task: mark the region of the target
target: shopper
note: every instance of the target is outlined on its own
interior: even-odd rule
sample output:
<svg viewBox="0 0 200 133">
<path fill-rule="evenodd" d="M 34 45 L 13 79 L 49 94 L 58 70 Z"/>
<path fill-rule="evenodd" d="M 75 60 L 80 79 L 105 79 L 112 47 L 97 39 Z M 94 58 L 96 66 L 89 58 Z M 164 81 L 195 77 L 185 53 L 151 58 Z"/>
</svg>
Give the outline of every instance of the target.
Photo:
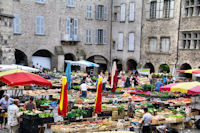
<svg viewBox="0 0 200 133">
<path fill-rule="evenodd" d="M 129 97 L 128 100 L 128 111 L 127 112 L 128 116 L 132 118 L 133 116 L 134 118 L 135 110 L 135 105 L 133 101 L 132 102 L 132 97 Z"/>
<path fill-rule="evenodd" d="M 122 73 L 121 80 L 121 85 L 123 89 L 125 86 L 125 81 L 126 81 L 124 73 Z"/>
<path fill-rule="evenodd" d="M 125 84 L 125 88 L 129 88 L 131 85 L 131 81 L 130 77 L 131 79 L 131 74 L 129 74 L 129 75 L 126 79 Z"/>
<path fill-rule="evenodd" d="M 30 97 L 29 101 L 24 104 L 24 109 L 27 110 L 32 111 L 34 110 L 32 109 L 37 110 L 36 105 L 34 101 L 34 98 L 32 97 Z"/>
<path fill-rule="evenodd" d="M 162 83 L 163 80 L 161 79 L 162 80 L 157 79 L 159 80 L 157 81 L 155 87 L 155 91 L 160 91 L 160 87 L 164 86 L 163 85 L 163 81 Z"/>
<path fill-rule="evenodd" d="M 11 97 L 7 94 L 2 98 L 0 100 L 0 111 L 2 115 L 4 113 L 7 112 L 8 106 L 12 103 L 14 99 L 10 98 Z M 7 119 L 5 116 L 5 118 L 2 116 L 0 118 L 0 124 L 1 122 L 0 130 L 2 127 L 4 123 L 6 125 L 4 126 L 5 128 L 7 123 Z"/>
<path fill-rule="evenodd" d="M 9 133 L 18 133 L 19 131 L 18 132 L 20 121 L 20 115 L 18 105 L 19 101 L 20 100 L 16 99 L 12 102 L 14 102 L 14 104 L 8 106 L 8 125 L 10 128 L 10 129 Z"/>
<path fill-rule="evenodd" d="M 87 96 L 87 91 L 88 87 L 86 83 L 86 77 L 83 77 L 82 84 L 80 85 L 80 89 L 81 91 L 82 97 L 86 98 Z"/>
<path fill-rule="evenodd" d="M 103 73 L 102 80 L 102 86 L 104 91 L 107 91 L 106 86 L 107 82 L 107 78 Z"/>
<path fill-rule="evenodd" d="M 143 115 L 142 122 L 143 128 L 142 129 L 142 133 L 150 133 L 151 131 L 152 116 L 149 112 L 148 114 L 148 108 L 144 108 L 144 113 L 146 114 Z"/>
<path fill-rule="evenodd" d="M 94 84 L 93 83 L 93 82 L 89 74 L 86 79 L 87 86 L 88 85 Z"/>
</svg>

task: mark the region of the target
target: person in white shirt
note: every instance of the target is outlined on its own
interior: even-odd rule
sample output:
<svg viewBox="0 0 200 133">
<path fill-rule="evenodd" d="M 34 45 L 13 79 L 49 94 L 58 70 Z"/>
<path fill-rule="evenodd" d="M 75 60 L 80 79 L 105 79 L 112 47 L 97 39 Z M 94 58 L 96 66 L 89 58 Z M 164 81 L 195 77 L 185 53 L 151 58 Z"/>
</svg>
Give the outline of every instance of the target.
<svg viewBox="0 0 200 133">
<path fill-rule="evenodd" d="M 20 121 L 20 115 L 18 105 L 19 100 L 17 99 L 15 99 L 13 103 L 15 104 L 13 104 L 8 106 L 8 125 L 10 128 L 10 132 L 8 133 L 18 133 L 19 131 L 18 132 Z"/>
<path fill-rule="evenodd" d="M 145 108 L 144 109 L 145 114 L 143 115 L 142 122 L 143 126 L 142 131 L 142 133 L 150 133 L 151 131 L 151 127 L 150 129 L 152 120 L 152 116 L 149 112 L 148 114 L 148 110 L 149 109 Z"/>
<path fill-rule="evenodd" d="M 85 97 L 86 99 L 87 95 L 87 91 L 88 87 L 85 80 L 86 80 L 86 77 L 83 77 L 83 80 L 81 86 L 80 84 L 80 88 L 82 95 L 82 97 Z"/>
</svg>

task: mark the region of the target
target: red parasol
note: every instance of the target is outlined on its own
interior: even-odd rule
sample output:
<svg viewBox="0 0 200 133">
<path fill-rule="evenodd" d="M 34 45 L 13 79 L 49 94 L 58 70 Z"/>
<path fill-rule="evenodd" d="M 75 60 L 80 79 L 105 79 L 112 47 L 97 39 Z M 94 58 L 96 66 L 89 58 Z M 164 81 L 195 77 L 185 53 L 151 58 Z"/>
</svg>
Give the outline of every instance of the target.
<svg viewBox="0 0 200 133">
<path fill-rule="evenodd" d="M 0 81 L 1 81 L 9 85 L 9 86 L 13 86 L 26 85 L 35 84 L 43 86 L 52 86 L 51 82 L 38 75 L 26 72 L 18 69 L 13 69 L 15 70 L 3 71 L 5 72 L 0 72 Z"/>
</svg>

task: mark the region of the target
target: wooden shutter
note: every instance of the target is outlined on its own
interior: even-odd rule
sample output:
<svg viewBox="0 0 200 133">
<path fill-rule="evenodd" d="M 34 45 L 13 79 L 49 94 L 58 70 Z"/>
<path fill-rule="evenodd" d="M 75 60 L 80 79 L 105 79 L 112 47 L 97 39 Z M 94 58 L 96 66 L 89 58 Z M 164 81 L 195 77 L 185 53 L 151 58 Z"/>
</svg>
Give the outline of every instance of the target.
<svg viewBox="0 0 200 133">
<path fill-rule="evenodd" d="M 134 13 L 135 7 L 135 3 L 130 3 L 129 12 L 129 21 L 134 21 Z"/>
<path fill-rule="evenodd" d="M 160 0 L 160 7 L 159 16 L 160 14 L 159 18 L 163 18 L 163 10 L 164 4 L 164 0 Z"/>
<path fill-rule="evenodd" d="M 96 19 L 99 19 L 99 7 L 100 6 L 96 5 Z"/>
<path fill-rule="evenodd" d="M 174 17 L 174 0 L 171 0 L 170 3 L 170 16 L 169 14 L 170 18 L 172 18 Z"/>
<path fill-rule="evenodd" d="M 95 44 L 98 44 L 98 29 L 96 29 L 95 32 Z"/>
<path fill-rule="evenodd" d="M 40 24 L 41 28 L 40 26 L 41 30 L 40 28 L 40 34 L 44 34 L 44 27 L 45 29 L 44 20 L 44 16 L 41 16 L 40 19 Z"/>
<path fill-rule="evenodd" d="M 20 15 L 18 14 L 14 14 L 13 24 L 15 25 L 13 25 L 14 29 L 13 28 L 14 32 L 15 33 L 20 33 Z"/>
<path fill-rule="evenodd" d="M 156 18 L 160 18 L 160 1 L 162 0 L 157 0 L 156 7 Z"/>
<path fill-rule="evenodd" d="M 40 34 L 41 30 L 40 32 L 41 27 L 40 29 L 41 26 L 40 25 L 41 22 L 40 21 L 40 16 L 37 16 L 36 19 L 36 34 Z"/>
<path fill-rule="evenodd" d="M 89 44 L 91 44 L 91 30 L 89 28 L 88 35 L 89 35 L 88 40 Z"/>
<path fill-rule="evenodd" d="M 77 42 L 78 38 L 78 19 L 74 19 L 74 40 L 76 40 Z"/>
<path fill-rule="evenodd" d="M 66 0 L 67 2 L 67 6 L 70 6 L 71 0 Z"/>
<path fill-rule="evenodd" d="M 107 38 L 106 40 L 107 36 L 107 31 L 105 30 L 103 30 L 103 44 L 106 44 L 107 42 Z"/>
<path fill-rule="evenodd" d="M 121 17 L 120 21 L 123 22 L 125 21 L 125 15 L 126 11 L 125 13 L 126 6 L 127 5 L 123 4 L 121 6 Z"/>
<path fill-rule="evenodd" d="M 123 33 L 119 33 L 118 36 L 118 50 L 123 50 Z"/>
<path fill-rule="evenodd" d="M 104 20 L 108 20 L 108 7 L 106 6 L 104 6 Z"/>
<path fill-rule="evenodd" d="M 151 38 L 150 41 L 150 52 L 156 52 L 157 50 L 157 39 L 155 38 Z"/>
<path fill-rule="evenodd" d="M 70 20 L 72 19 L 68 18 L 66 20 L 66 39 L 69 40 L 70 40 L 70 33 L 71 29 L 69 28 L 71 28 L 70 25 Z"/>
<path fill-rule="evenodd" d="M 134 37 L 134 33 L 129 33 L 129 51 L 134 51 L 134 42 L 135 38 Z"/>
<path fill-rule="evenodd" d="M 70 5 L 72 7 L 74 7 L 74 0 L 71 0 Z"/>
<path fill-rule="evenodd" d="M 89 29 L 87 29 L 86 32 L 86 44 L 89 44 Z"/>
<path fill-rule="evenodd" d="M 150 3 L 146 3 L 146 8 L 145 6 L 146 12 L 146 19 L 150 19 Z"/>
</svg>

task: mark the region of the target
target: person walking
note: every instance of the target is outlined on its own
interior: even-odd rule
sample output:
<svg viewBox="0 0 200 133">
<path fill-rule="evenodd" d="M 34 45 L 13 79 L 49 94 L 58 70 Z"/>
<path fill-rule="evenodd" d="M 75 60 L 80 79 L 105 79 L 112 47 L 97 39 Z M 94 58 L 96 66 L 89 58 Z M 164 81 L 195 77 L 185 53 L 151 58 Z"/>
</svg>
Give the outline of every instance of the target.
<svg viewBox="0 0 200 133">
<path fill-rule="evenodd" d="M 8 106 L 8 126 L 10 127 L 9 131 L 10 129 L 9 133 L 19 133 L 20 116 L 18 105 L 19 101 L 20 100 L 16 99 L 13 101 L 14 104 Z"/>
<path fill-rule="evenodd" d="M 127 113 L 130 118 L 134 117 L 135 111 L 135 105 L 133 101 L 132 102 L 132 97 L 129 97 L 128 100 L 128 109 Z"/>
<path fill-rule="evenodd" d="M 144 108 L 144 113 L 146 114 L 144 114 L 142 119 L 142 123 L 141 127 L 143 124 L 142 133 L 150 133 L 151 131 L 152 116 L 148 111 L 148 108 Z"/>
<path fill-rule="evenodd" d="M 8 106 L 12 103 L 14 99 L 10 98 L 11 97 L 7 94 L 2 98 L 0 100 L 0 110 L 1 114 L 5 114 L 3 113 L 7 112 Z M 2 115 L 0 118 L 0 124 L 1 122 L 0 129 L 1 129 L 3 125 L 4 123 L 5 125 L 4 126 L 6 129 L 7 120 L 6 116 L 5 119 Z"/>
<path fill-rule="evenodd" d="M 82 84 L 80 85 L 80 89 L 81 91 L 82 97 L 86 98 L 87 96 L 87 91 L 88 87 L 86 83 L 86 77 L 83 77 Z"/>
</svg>

